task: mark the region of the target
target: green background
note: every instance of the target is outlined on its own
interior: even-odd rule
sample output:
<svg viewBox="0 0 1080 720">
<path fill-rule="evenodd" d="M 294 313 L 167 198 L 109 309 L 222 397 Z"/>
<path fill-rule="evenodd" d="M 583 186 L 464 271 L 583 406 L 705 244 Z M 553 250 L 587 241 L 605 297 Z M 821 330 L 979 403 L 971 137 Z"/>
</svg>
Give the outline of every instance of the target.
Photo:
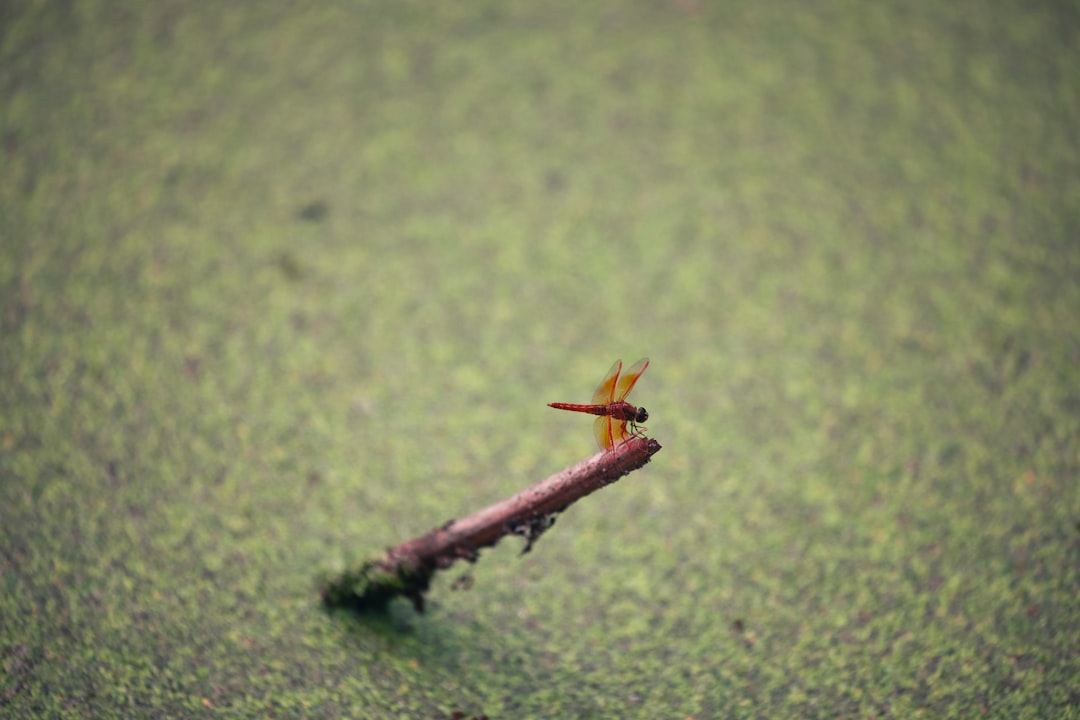
<svg viewBox="0 0 1080 720">
<path fill-rule="evenodd" d="M 514 717 L 1080 717 L 1080 14 L 1070 3 L 799 2 L 156 3 L 13 1 L 0 11 L 0 713 L 13 717 L 195 716 Z M 512 493 L 594 452 L 588 418 L 546 409 L 549 400 L 584 401 L 614 359 L 653 358 L 632 398 L 650 410 L 649 431 L 665 448 L 647 468 L 571 508 L 525 558 L 516 538 L 482 554 L 470 592 L 451 589 L 463 565 L 437 577 L 424 616 L 397 600 L 384 616 L 361 617 L 320 607 L 314 580 Z"/>
</svg>

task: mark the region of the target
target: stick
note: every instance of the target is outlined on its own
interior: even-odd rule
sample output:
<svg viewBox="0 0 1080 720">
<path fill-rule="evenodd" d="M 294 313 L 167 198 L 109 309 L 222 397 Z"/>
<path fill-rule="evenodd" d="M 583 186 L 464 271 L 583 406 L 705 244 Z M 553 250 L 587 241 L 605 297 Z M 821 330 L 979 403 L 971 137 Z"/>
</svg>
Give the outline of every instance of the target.
<svg viewBox="0 0 1080 720">
<path fill-rule="evenodd" d="M 408 597 L 418 613 L 424 611 L 424 596 L 436 571 L 447 569 L 460 559 L 475 563 L 482 548 L 495 545 L 504 535 L 515 534 L 527 539 L 522 554 L 529 552 L 542 533 L 552 526 L 556 515 L 578 500 L 618 480 L 630 472 L 644 466 L 661 447 L 655 440 L 641 436 L 631 438 L 611 451 L 601 452 L 501 501 L 459 520 L 452 520 L 422 536 L 388 550 L 386 559 L 369 561 L 334 578 L 323 578 L 320 583 L 320 592 L 324 603 L 331 607 L 345 606 L 361 609 L 384 607 L 394 596 Z"/>
</svg>

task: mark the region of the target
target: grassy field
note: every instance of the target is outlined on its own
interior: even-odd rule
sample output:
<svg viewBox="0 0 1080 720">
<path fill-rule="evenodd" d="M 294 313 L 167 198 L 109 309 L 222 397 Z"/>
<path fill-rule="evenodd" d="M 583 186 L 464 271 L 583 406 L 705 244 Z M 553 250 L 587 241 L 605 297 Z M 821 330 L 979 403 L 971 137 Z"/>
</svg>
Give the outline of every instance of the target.
<svg viewBox="0 0 1080 720">
<path fill-rule="evenodd" d="M 572 3 L 50 3 L 15 0 L 0 10 L 0 715 L 47 717 L 698 718 L 1080 718 L 1080 13 L 1050 4 L 669 1 Z M 423 616 L 401 601 L 374 617 L 322 609 L 314 586 L 320 572 L 334 572 L 525 487 L 594 451 L 589 419 L 545 408 L 548 401 L 586 401 L 612 360 L 653 359 L 632 398 L 650 410 L 649 433 L 665 447 L 647 468 L 569 509 L 526 557 L 515 538 L 438 577 Z M 471 590 L 452 587 L 469 570 Z"/>
</svg>

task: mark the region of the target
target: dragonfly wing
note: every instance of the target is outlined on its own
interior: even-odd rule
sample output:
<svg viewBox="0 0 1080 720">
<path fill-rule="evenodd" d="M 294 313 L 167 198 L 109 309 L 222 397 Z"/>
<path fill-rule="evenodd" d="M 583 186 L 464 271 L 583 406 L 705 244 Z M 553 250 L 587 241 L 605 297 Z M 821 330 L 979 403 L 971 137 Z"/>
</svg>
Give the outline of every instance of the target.
<svg viewBox="0 0 1080 720">
<path fill-rule="evenodd" d="M 608 405 L 613 401 L 616 386 L 622 366 L 621 360 L 617 360 L 608 372 L 604 379 L 597 388 L 592 399 L 593 404 Z"/>
<path fill-rule="evenodd" d="M 631 367 L 618 380 L 613 389 L 613 396 L 612 401 L 616 402 L 623 401 L 627 396 L 637 381 L 649 365 L 649 358 L 642 358 Z"/>
<path fill-rule="evenodd" d="M 623 435 L 625 435 L 625 423 L 621 423 L 610 416 L 598 416 L 594 423 L 594 431 L 597 443 L 602 450 L 608 450 L 614 447 L 615 443 L 619 441 L 618 432 L 618 426 L 623 425 Z"/>
<path fill-rule="evenodd" d="M 630 433 L 627 428 L 628 421 L 612 420 L 611 426 L 612 447 L 626 440 L 630 437 Z"/>
</svg>

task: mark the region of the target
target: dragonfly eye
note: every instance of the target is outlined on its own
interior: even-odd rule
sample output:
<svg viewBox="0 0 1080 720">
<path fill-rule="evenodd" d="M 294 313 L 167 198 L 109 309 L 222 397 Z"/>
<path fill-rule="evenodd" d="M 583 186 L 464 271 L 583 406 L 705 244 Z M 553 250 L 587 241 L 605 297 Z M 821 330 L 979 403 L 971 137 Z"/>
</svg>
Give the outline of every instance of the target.
<svg viewBox="0 0 1080 720">
<path fill-rule="evenodd" d="M 648 420 L 648 414 L 645 408 L 639 407 L 636 414 L 635 419 L 635 423 L 643 423 Z"/>
</svg>

